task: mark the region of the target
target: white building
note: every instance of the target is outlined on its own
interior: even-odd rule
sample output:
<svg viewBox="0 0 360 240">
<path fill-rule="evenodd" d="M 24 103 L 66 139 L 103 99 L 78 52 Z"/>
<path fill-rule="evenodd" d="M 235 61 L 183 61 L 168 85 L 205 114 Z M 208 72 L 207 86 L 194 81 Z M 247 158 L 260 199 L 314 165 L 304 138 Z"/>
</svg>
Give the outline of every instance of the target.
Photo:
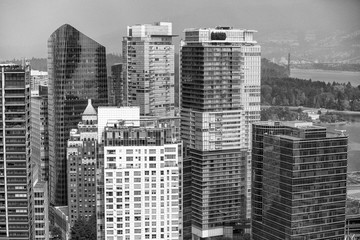
<svg viewBox="0 0 360 240">
<path fill-rule="evenodd" d="M 165 124 L 162 120 L 140 120 L 138 108 L 123 108 L 129 112 L 118 115 L 107 115 L 107 113 L 123 112 L 118 108 L 114 107 L 99 107 L 98 112 L 99 128 L 98 132 L 102 135 L 101 142 L 104 159 L 98 162 L 103 162 L 102 171 L 98 173 L 98 185 L 104 185 L 98 189 L 98 206 L 98 239 L 115 240 L 166 239 L 180 239 L 179 232 L 182 220 L 180 204 L 181 191 L 179 174 L 182 162 L 182 144 L 175 136 L 174 129 L 170 122 Z M 100 127 L 100 122 L 106 120 L 106 115 L 111 119 L 106 126 Z M 118 117 L 118 121 L 114 123 L 114 117 Z M 133 114 L 138 114 L 136 119 Z"/>
</svg>

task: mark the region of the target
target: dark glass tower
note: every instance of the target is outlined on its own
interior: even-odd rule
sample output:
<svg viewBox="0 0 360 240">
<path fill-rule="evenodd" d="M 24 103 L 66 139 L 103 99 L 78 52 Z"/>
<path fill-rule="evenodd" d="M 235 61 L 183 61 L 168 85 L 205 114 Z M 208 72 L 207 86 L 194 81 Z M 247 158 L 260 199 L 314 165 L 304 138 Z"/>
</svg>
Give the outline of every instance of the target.
<svg viewBox="0 0 360 240">
<path fill-rule="evenodd" d="M 102 105 L 107 105 L 107 80 L 105 47 L 80 32 L 72 26 L 65 24 L 56 30 L 50 37 L 48 41 L 48 62 L 49 84 L 49 149 L 50 175 L 50 203 L 57 205 L 67 205 L 67 175 L 66 152 L 66 143 L 69 138 L 70 129 L 76 128 L 77 123 L 81 121 L 81 115 L 87 105 L 87 100 L 92 99 L 95 107 Z"/>
<path fill-rule="evenodd" d="M 121 63 L 117 63 L 111 66 L 111 75 L 109 78 L 108 90 L 109 100 L 109 105 L 118 106 L 123 106 L 125 105 L 124 98 L 124 88 L 123 83 L 124 85 L 123 78 L 123 64 Z"/>
<path fill-rule="evenodd" d="M 314 126 L 310 123 L 296 122 L 260 122 L 253 125 L 253 142 L 252 163 L 253 169 L 252 192 L 252 236 L 254 240 L 264 240 L 271 239 L 276 240 L 319 239 L 326 239 L 339 240 L 344 239 L 345 221 L 347 166 L 347 147 L 348 137 L 343 133 L 327 133 L 325 127 Z"/>
<path fill-rule="evenodd" d="M 0 233 L 0 239 L 32 239 L 31 232 L 33 216 L 32 210 L 33 196 L 32 168 L 30 160 L 30 66 L 6 65 L 0 65 L 0 134 Z"/>
</svg>

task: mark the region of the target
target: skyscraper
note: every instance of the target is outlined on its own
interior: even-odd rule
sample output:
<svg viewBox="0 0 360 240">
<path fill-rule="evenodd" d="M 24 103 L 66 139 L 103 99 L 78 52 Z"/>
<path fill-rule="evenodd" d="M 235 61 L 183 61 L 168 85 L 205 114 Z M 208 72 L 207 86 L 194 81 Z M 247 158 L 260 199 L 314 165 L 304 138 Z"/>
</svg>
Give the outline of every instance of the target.
<svg viewBox="0 0 360 240">
<path fill-rule="evenodd" d="M 172 121 L 165 123 L 156 119 L 140 119 L 138 114 L 136 119 L 128 120 L 121 119 L 109 121 L 103 132 L 104 173 L 103 178 L 104 186 L 102 212 L 104 212 L 104 239 L 127 239 L 131 240 L 138 239 L 179 239 L 179 228 L 181 219 L 179 205 L 179 165 L 182 161 L 182 145 L 180 140 L 176 137 L 175 128 L 171 125 Z M 129 111 L 139 111 L 134 108 Z M 106 109 L 113 112 L 111 108 Z"/>
<path fill-rule="evenodd" d="M 322 239 L 337 240 L 344 239 L 345 233 L 346 185 L 347 179 L 347 147 L 348 137 L 343 133 L 327 133 L 325 127 L 314 126 L 310 123 L 298 122 L 260 122 L 253 125 L 253 153 L 252 230 L 252 236 L 254 240 L 313 239 Z"/>
<path fill-rule="evenodd" d="M 96 203 L 96 186 L 95 182 L 96 176 L 97 146 L 97 112 L 93 107 L 90 98 L 88 104 L 82 115 L 82 121 L 78 125 L 77 129 L 71 129 L 70 136 L 67 146 L 67 160 L 69 176 L 68 177 L 68 195 L 69 217 L 70 225 L 73 226 L 74 222 L 80 217 L 87 220 L 95 213 Z"/>
<path fill-rule="evenodd" d="M 33 221 L 33 214 L 32 210 L 33 196 L 32 169 L 30 158 L 30 66 L 9 65 L 1 64 L 0 69 L 1 73 L 0 78 L 0 91 L 1 99 L 0 106 L 1 112 L 0 127 L 1 131 L 0 138 L 0 233 L 0 239 L 32 239 L 31 232 Z"/>
<path fill-rule="evenodd" d="M 123 68 L 123 64 L 121 63 L 117 63 L 111 66 L 111 75 L 109 78 L 108 90 L 109 100 L 109 105 L 116 106 L 124 106 L 124 93 Z"/>
<path fill-rule="evenodd" d="M 31 156 L 31 160 L 35 163 L 39 165 L 39 180 L 48 181 L 49 179 L 49 149 L 48 126 L 48 95 L 47 86 L 41 86 L 37 86 L 40 91 L 36 91 L 34 95 L 32 92 L 31 101 L 31 147 L 32 151 Z"/>
<path fill-rule="evenodd" d="M 172 43 L 172 24 L 167 22 L 158 22 L 160 23 L 137 25 L 131 26 L 127 28 L 127 35 L 123 41 L 123 56 L 124 60 L 123 64 L 124 78 L 123 90 L 124 102 L 123 106 L 140 106 L 140 111 L 141 115 L 163 116 L 174 116 L 174 70 L 174 46 Z"/>
<path fill-rule="evenodd" d="M 179 239 L 179 229 L 181 225 L 181 216 L 179 194 L 180 189 L 179 182 L 179 169 L 182 158 L 182 145 L 177 130 L 179 126 L 172 125 L 179 122 L 168 119 L 152 117 L 140 118 L 140 107 L 99 107 L 98 112 L 98 132 L 99 154 L 100 158 L 97 165 L 97 239 L 107 239 L 111 238 L 118 239 Z"/>
<path fill-rule="evenodd" d="M 219 27 L 210 29 L 185 29 L 185 40 L 181 45 L 181 67 L 182 101 L 181 116 L 182 122 L 181 131 L 186 151 L 184 162 L 184 194 L 183 198 L 184 210 L 184 240 L 193 237 L 203 239 L 216 236 L 232 236 L 232 231 L 239 222 L 244 222 L 250 215 L 251 153 L 250 149 L 251 123 L 260 119 L 260 47 L 253 38 L 254 30 L 247 30 L 233 29 L 229 27 Z"/>
<path fill-rule="evenodd" d="M 105 48 L 70 25 L 66 24 L 56 30 L 50 37 L 48 41 L 48 47 L 49 99 L 49 151 L 50 173 L 50 200 L 51 204 L 60 205 L 67 205 L 67 199 L 66 143 L 69 137 L 70 129 L 75 128 L 81 119 L 81 114 L 84 110 L 87 104 L 87 99 L 92 99 L 95 107 L 102 105 L 107 105 L 107 78 Z"/>
</svg>

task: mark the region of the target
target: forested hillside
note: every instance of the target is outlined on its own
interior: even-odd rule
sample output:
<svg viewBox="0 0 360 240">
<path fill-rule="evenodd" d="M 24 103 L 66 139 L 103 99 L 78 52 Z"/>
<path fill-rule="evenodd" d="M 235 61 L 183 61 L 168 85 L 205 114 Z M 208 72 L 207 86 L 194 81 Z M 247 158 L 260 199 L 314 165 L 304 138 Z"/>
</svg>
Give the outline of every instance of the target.
<svg viewBox="0 0 360 240">
<path fill-rule="evenodd" d="M 352 86 L 349 82 L 348 84 L 332 83 L 333 84 L 323 82 L 290 78 L 286 74 L 287 72 L 285 68 L 272 63 L 266 60 L 262 60 L 262 71 L 261 94 L 261 105 L 284 106 L 301 106 L 317 108 L 324 108 L 340 110 L 360 111 L 360 86 Z"/>
<path fill-rule="evenodd" d="M 287 69 L 283 66 L 270 62 L 268 59 L 262 58 L 261 61 L 261 72 L 262 82 L 264 79 L 275 78 L 282 78 L 289 77 Z"/>
</svg>

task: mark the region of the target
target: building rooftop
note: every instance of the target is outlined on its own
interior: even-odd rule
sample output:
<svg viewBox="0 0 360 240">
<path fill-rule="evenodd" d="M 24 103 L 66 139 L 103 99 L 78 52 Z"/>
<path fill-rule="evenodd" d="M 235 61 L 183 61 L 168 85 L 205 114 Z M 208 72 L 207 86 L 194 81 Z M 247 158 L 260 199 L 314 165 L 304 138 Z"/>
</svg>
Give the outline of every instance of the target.
<svg viewBox="0 0 360 240">
<path fill-rule="evenodd" d="M 46 187 L 47 183 L 46 181 L 39 181 L 35 184 L 34 189 L 38 188 L 42 189 Z"/>
<path fill-rule="evenodd" d="M 68 214 L 68 210 L 69 210 L 68 206 L 56 206 L 54 207 L 55 209 L 56 210 L 63 215 L 65 215 L 67 218 Z"/>
<path fill-rule="evenodd" d="M 7 72 L 8 71 L 24 70 L 31 65 L 27 64 L 29 63 L 27 62 L 25 63 L 24 64 L 24 65 L 17 64 L 11 63 L 0 64 L 0 68 L 5 68 Z"/>
<path fill-rule="evenodd" d="M 326 127 L 314 125 L 313 124 L 312 122 L 298 121 L 261 121 L 253 124 L 259 126 L 259 125 L 270 126 L 284 126 L 302 129 L 326 129 Z"/>
<path fill-rule="evenodd" d="M 218 27 L 210 28 L 188 28 L 184 29 L 184 32 L 191 31 L 196 31 L 205 30 L 212 31 L 216 30 L 227 31 L 240 31 L 256 33 L 258 31 L 256 30 L 252 30 L 236 28 L 223 26 L 216 26 Z"/>
<path fill-rule="evenodd" d="M 91 99 L 88 99 L 88 104 L 85 110 L 84 109 L 83 115 L 97 115 L 97 113 L 95 109 L 92 105 Z"/>
<path fill-rule="evenodd" d="M 44 71 L 35 70 L 31 69 L 31 75 L 34 76 L 47 76 L 48 74 L 48 72 Z"/>
</svg>

